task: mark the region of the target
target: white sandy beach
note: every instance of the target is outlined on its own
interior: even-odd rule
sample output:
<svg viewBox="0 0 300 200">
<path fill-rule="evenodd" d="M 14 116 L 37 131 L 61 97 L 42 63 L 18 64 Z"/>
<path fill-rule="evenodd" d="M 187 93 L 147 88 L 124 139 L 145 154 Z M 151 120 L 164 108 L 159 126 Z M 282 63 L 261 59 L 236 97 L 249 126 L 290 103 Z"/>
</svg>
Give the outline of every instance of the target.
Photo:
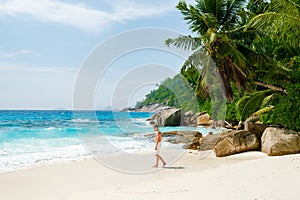
<svg viewBox="0 0 300 200">
<path fill-rule="evenodd" d="M 199 159 L 199 152 L 193 151 L 189 151 L 179 160 L 168 168 L 159 170 L 156 172 L 136 175 L 118 172 L 105 167 L 94 159 L 66 164 L 49 165 L 25 170 L 0 174 L 0 194 L 1 198 L 6 200 L 15 199 L 29 200 L 68 199 L 72 200 L 105 199 L 139 199 L 244 199 L 254 200 L 271 199 L 269 200 L 279 199 L 284 200 L 299 199 L 298 190 L 300 182 L 300 154 L 277 157 L 268 157 L 264 154 L 260 152 L 249 152 L 235 155 L 224 158 L 215 158 L 212 152 L 203 159 Z"/>
</svg>

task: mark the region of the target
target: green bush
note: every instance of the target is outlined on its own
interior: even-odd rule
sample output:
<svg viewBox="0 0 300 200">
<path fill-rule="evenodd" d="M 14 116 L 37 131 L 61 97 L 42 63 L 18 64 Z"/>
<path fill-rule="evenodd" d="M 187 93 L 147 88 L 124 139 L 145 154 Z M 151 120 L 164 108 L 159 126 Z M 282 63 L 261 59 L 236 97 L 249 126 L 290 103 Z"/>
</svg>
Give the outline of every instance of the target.
<svg viewBox="0 0 300 200">
<path fill-rule="evenodd" d="M 288 94 L 282 94 L 282 93 L 277 95 L 277 100 L 276 100 L 274 112 L 269 116 L 267 123 L 274 124 L 278 124 L 290 129 L 297 131 L 300 131 L 300 57 L 296 56 L 298 57 L 293 58 L 292 61 L 289 74 L 290 78 L 290 80 L 286 81 L 285 87 L 287 91 Z"/>
<path fill-rule="evenodd" d="M 300 83 L 296 83 L 298 84 L 289 84 L 287 87 L 288 96 L 283 94 L 278 96 L 278 102 L 275 107 L 274 112 L 271 117 L 271 120 L 267 121 L 270 123 L 278 124 L 290 129 L 297 131 L 300 131 L 300 96 L 299 98 L 300 90 Z"/>
</svg>

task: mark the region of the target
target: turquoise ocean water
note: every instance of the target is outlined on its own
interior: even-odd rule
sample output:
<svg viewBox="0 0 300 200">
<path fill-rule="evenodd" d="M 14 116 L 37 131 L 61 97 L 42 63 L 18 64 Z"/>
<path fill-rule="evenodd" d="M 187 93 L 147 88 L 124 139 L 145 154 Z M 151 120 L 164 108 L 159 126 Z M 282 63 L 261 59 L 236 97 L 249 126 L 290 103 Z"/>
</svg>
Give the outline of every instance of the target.
<svg viewBox="0 0 300 200">
<path fill-rule="evenodd" d="M 142 112 L 131 112 L 91 111 L 52 111 L 8 110 L 0 112 L 0 173 L 5 172 L 29 168 L 38 165 L 75 161 L 90 158 L 90 153 L 83 143 L 82 137 L 89 134 L 100 134 L 105 136 L 106 140 L 118 147 L 118 155 L 122 152 L 148 152 L 153 150 L 153 143 L 152 138 L 144 136 L 153 132 L 151 125 L 146 120 L 154 113 Z M 211 130 L 199 127 L 198 128 L 186 127 L 163 127 L 161 131 L 178 130 L 198 130 L 204 134 Z M 114 156 L 114 152 L 112 152 L 103 145 L 103 153 L 109 155 Z M 176 145 L 168 143 L 165 148 L 182 148 L 181 144 Z M 102 141 L 95 141 L 100 143 Z"/>
</svg>

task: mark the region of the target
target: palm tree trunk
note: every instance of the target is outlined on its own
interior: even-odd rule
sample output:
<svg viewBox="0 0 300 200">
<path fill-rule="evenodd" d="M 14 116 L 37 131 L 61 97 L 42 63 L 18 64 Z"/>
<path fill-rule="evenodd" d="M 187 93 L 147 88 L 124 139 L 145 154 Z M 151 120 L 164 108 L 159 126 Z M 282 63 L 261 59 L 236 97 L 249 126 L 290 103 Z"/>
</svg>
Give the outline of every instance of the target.
<svg viewBox="0 0 300 200">
<path fill-rule="evenodd" d="M 272 90 L 281 92 L 285 94 L 288 94 L 288 92 L 284 89 L 283 88 L 272 85 L 266 84 L 262 82 L 255 82 L 255 84 L 260 86 L 268 88 Z"/>
</svg>

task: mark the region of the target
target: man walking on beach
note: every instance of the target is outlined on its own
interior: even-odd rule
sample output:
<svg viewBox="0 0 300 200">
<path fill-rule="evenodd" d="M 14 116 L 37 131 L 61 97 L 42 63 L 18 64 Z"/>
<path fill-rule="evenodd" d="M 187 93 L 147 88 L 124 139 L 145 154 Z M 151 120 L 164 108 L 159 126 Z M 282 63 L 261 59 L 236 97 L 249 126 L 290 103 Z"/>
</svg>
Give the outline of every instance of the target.
<svg viewBox="0 0 300 200">
<path fill-rule="evenodd" d="M 158 163 L 160 159 L 163 164 L 163 167 L 165 167 L 166 163 L 160 155 L 159 155 L 161 147 L 162 135 L 162 134 L 159 130 L 158 125 L 154 125 L 153 128 L 155 132 L 155 152 L 156 162 L 154 166 L 152 166 L 158 168 Z"/>
</svg>

